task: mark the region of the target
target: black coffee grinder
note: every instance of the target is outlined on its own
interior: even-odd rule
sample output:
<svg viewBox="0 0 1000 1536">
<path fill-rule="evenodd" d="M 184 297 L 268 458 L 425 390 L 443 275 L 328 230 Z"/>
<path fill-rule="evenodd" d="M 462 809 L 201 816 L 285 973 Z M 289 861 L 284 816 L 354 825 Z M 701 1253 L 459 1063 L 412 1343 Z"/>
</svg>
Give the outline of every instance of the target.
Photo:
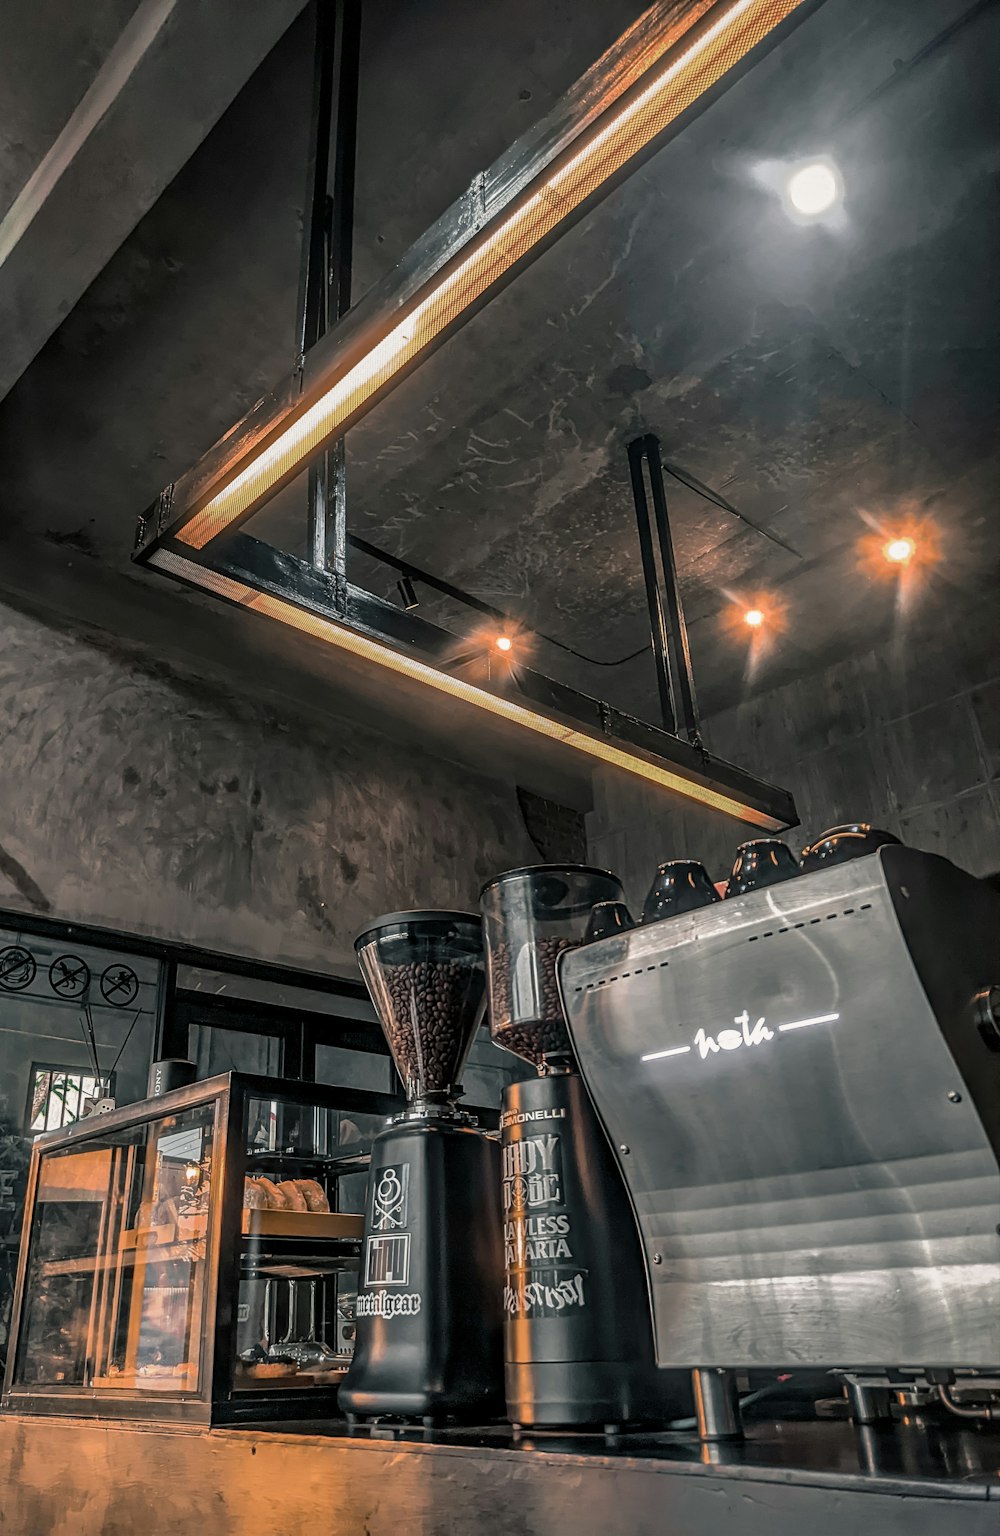
<svg viewBox="0 0 1000 1536">
<path fill-rule="evenodd" d="M 454 1102 L 461 1094 L 460 1074 L 485 1006 L 485 984 L 481 920 L 473 914 L 426 910 L 383 916 L 355 941 L 356 954 L 407 1096 L 407 1110 L 393 1118 L 373 1142 L 367 1192 L 365 1234 L 357 1300 L 355 1353 L 338 1400 L 348 1417 L 391 1416 L 437 1424 L 449 1419 L 484 1419 L 502 1413 L 502 1257 L 499 1206 L 499 1149 Z"/>
<path fill-rule="evenodd" d="M 486 884 L 481 896 L 487 951 L 491 1033 L 495 1043 L 534 1064 L 539 1075 L 506 1088 L 501 1119 L 505 1282 L 506 1412 L 518 1426 L 592 1425 L 617 1426 L 629 1421 L 666 1419 L 687 1411 L 687 1382 L 655 1369 L 647 1280 L 639 1238 L 626 1189 L 574 1061 L 556 979 L 556 961 L 563 949 L 584 942 L 595 905 L 622 902 L 621 882 L 608 872 L 571 865 L 515 869 Z"/>
</svg>

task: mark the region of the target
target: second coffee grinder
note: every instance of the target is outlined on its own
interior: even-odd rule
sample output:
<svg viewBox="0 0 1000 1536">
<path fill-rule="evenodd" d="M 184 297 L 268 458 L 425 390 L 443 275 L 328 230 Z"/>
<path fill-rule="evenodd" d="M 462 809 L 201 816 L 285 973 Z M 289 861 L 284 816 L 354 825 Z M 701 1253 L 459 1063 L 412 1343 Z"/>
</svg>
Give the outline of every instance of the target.
<svg viewBox="0 0 1000 1536">
<path fill-rule="evenodd" d="M 340 1408 L 350 1416 L 420 1418 L 427 1426 L 451 1418 L 484 1420 L 502 1411 L 502 1264 L 498 1201 L 499 1149 L 454 1102 L 461 1094 L 460 1074 L 483 1012 L 485 987 L 481 921 L 475 914 L 426 910 L 391 914 L 378 920 L 356 940 L 355 951 L 407 1096 L 407 1106 L 374 1140 L 369 1171 L 364 1243 L 357 1301 L 355 1354 L 339 1395 Z"/>
<path fill-rule="evenodd" d="M 687 1411 L 687 1382 L 656 1370 L 644 1260 L 627 1192 L 574 1060 L 556 981 L 556 960 L 564 948 L 584 942 L 595 904 L 622 901 L 621 882 L 605 871 L 570 865 L 528 867 L 507 872 L 484 886 L 481 898 L 486 938 L 491 1033 L 495 1043 L 530 1062 L 539 1074 L 505 1089 L 502 1116 L 502 1189 L 505 1265 L 505 1340 L 507 1413 L 520 1426 L 618 1425 L 635 1420 L 662 1420 Z"/>
</svg>

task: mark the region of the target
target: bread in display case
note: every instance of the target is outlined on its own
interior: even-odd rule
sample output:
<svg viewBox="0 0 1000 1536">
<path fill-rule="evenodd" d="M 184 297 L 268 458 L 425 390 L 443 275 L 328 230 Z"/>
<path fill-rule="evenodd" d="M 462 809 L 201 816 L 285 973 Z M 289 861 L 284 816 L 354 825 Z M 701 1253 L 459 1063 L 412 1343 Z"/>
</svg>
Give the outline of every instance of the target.
<svg viewBox="0 0 1000 1536">
<path fill-rule="evenodd" d="M 254 1077 L 232 1072 L 40 1137 L 33 1147 L 3 1403 L 22 1412 L 175 1419 L 209 1423 L 330 1416 L 353 1349 L 354 1313 L 369 1142 L 399 1102 L 387 1094 Z"/>
</svg>

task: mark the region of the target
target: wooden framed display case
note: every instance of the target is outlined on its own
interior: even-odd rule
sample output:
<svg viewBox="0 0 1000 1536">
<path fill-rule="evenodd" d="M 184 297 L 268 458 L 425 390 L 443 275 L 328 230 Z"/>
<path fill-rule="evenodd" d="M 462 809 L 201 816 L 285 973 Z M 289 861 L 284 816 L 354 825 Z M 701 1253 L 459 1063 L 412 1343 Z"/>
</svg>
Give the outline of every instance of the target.
<svg viewBox="0 0 1000 1536">
<path fill-rule="evenodd" d="M 400 1101 L 387 1094 L 267 1078 L 230 1072 L 37 1138 L 33 1147 L 2 1406 L 25 1413 L 178 1420 L 206 1424 L 328 1417 L 336 1411 L 336 1390 L 350 1360 L 365 1181 L 371 1139 Z"/>
</svg>

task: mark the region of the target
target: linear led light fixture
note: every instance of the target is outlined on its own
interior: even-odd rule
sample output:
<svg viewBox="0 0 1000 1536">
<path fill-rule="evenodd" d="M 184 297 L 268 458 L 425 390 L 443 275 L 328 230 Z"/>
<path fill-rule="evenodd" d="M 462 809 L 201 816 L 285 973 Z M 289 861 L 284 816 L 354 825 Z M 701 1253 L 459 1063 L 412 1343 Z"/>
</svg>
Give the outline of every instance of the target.
<svg viewBox="0 0 1000 1536">
<path fill-rule="evenodd" d="M 192 560 L 164 546 L 152 552 L 150 563 L 175 579 L 277 621 L 369 662 L 548 740 L 574 750 L 595 762 L 607 764 L 764 830 L 779 831 L 794 823 L 794 806 L 788 795 L 758 782 L 762 801 L 771 790 L 773 811 L 695 777 L 683 768 L 577 726 L 556 716 L 478 686 L 440 669 L 421 657 L 348 627 L 342 620 L 330 618 Z M 788 806 L 784 815 L 779 814 L 779 806 Z"/>
<path fill-rule="evenodd" d="M 208 458 L 219 467 L 206 484 L 196 471 L 161 500 L 162 531 L 198 551 L 242 521 L 279 490 L 391 388 L 407 370 L 467 320 L 496 289 L 549 243 L 555 233 L 612 187 L 687 112 L 793 13 L 811 8 L 807 0 L 665 0 L 637 24 L 632 54 L 627 48 L 631 33 L 583 79 L 575 108 L 579 122 L 573 134 L 564 131 L 517 176 L 501 162 L 482 179 L 485 223 L 448 251 L 446 259 L 376 327 L 363 349 L 321 345 L 330 365 L 312 381 L 307 356 L 303 396 L 257 428 L 242 432 L 235 452 L 227 456 L 224 441 Z M 329 342 L 350 333 L 350 315 L 326 337 Z M 601 85 L 596 107 L 583 88 Z"/>
</svg>

